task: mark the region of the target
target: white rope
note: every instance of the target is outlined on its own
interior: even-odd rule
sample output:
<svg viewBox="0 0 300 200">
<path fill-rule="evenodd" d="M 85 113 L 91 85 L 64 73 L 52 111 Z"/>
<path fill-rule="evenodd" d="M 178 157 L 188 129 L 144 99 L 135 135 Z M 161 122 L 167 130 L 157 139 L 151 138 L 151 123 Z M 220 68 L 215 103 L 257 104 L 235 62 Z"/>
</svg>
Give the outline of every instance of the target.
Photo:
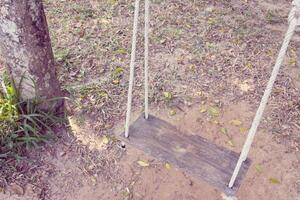
<svg viewBox="0 0 300 200">
<path fill-rule="evenodd" d="M 299 22 L 300 0 L 294 0 L 293 2 L 293 6 L 290 12 L 289 17 L 289 26 L 287 31 L 281 48 L 279 53 L 274 67 L 271 76 L 264 93 L 258 109 L 255 116 L 250 129 L 245 143 L 234 171 L 228 186 L 230 189 L 233 186 L 237 176 L 239 172 L 243 162 L 246 160 L 254 138 L 261 120 L 269 98 L 271 94 L 274 83 L 278 74 L 286 53 L 288 47 L 292 37 Z"/>
<path fill-rule="evenodd" d="M 148 119 L 148 98 L 149 94 L 148 89 L 148 70 L 149 52 L 149 21 L 150 21 L 149 9 L 150 5 L 149 0 L 145 0 L 145 29 L 144 40 L 145 45 L 144 56 L 144 65 L 145 69 L 144 73 L 145 79 L 144 77 L 145 97 L 145 119 Z"/>
<path fill-rule="evenodd" d="M 127 111 L 126 115 L 125 132 L 125 137 L 127 137 L 129 136 L 128 131 L 129 133 L 130 117 L 131 113 L 132 95 L 133 88 L 134 74 L 135 61 L 136 49 L 137 32 L 138 28 L 138 24 L 139 8 L 139 4 L 140 0 L 136 0 L 135 3 L 134 19 L 133 30 L 132 44 L 131 55 L 130 68 L 129 87 L 128 92 Z"/>
</svg>

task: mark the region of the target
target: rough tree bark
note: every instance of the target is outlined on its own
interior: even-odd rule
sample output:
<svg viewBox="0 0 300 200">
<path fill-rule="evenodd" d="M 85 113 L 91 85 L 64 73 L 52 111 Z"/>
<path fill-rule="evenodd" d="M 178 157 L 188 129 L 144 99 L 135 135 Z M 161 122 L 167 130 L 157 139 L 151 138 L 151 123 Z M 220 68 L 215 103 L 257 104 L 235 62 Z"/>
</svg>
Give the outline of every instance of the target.
<svg viewBox="0 0 300 200">
<path fill-rule="evenodd" d="M 48 99 L 51 98 L 61 96 L 60 84 L 57 78 L 53 55 L 47 23 L 43 7 L 42 0 L 0 0 L 0 55 L 8 69 L 16 84 L 19 85 L 21 78 L 24 77 L 21 83 L 21 98 L 25 100 L 33 98 L 37 96 Z M 34 83 L 36 87 L 36 91 L 34 87 Z"/>
</svg>

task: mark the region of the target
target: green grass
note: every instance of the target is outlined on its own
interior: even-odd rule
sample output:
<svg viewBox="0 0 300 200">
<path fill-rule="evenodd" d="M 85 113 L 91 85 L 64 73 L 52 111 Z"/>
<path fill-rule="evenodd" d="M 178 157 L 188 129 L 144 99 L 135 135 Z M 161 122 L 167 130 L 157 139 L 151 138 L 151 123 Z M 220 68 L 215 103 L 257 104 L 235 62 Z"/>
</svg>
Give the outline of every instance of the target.
<svg viewBox="0 0 300 200">
<path fill-rule="evenodd" d="M 54 137 L 53 130 L 54 125 L 62 121 L 61 118 L 55 116 L 55 113 L 51 111 L 44 112 L 39 109 L 41 104 L 46 102 L 37 98 L 29 101 L 21 101 L 17 90 L 7 76 L 3 76 L 3 79 L 0 78 L 0 148 L 0 159 L 3 159 L 11 157 L 18 157 L 22 156 L 30 149 L 37 146 L 41 143 L 45 142 Z M 51 103 L 50 101 L 45 103 Z"/>
</svg>

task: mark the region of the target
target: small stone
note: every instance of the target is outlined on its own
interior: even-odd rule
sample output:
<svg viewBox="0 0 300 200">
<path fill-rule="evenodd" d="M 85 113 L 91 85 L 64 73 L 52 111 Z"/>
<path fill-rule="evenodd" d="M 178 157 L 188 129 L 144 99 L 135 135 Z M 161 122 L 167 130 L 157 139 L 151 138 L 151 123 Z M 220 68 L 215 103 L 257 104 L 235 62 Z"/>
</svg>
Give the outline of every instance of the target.
<svg viewBox="0 0 300 200">
<path fill-rule="evenodd" d="M 126 148 L 126 144 L 123 142 L 121 142 L 121 146 L 124 150 Z"/>
</svg>

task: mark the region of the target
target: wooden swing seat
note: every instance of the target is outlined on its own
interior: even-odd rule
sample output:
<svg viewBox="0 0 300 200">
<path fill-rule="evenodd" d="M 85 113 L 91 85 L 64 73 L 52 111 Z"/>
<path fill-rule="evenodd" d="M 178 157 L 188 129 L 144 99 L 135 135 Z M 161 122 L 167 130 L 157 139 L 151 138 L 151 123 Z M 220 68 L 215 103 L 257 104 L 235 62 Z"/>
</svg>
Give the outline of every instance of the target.
<svg viewBox="0 0 300 200">
<path fill-rule="evenodd" d="M 241 180 L 247 171 L 251 161 L 246 160 L 243 164 L 239 174 L 234 185 L 231 189 L 228 188 L 228 184 L 237 162 L 239 158 L 239 154 L 237 153 L 218 146 L 210 142 L 201 136 L 188 134 L 184 134 L 181 132 L 174 126 L 165 121 L 150 115 L 147 121 L 144 117 L 144 114 L 140 114 L 142 115 L 129 127 L 130 137 L 124 141 L 126 141 L 131 145 L 160 160 L 160 161 L 169 163 L 186 172 L 194 177 L 204 180 L 212 186 L 230 194 L 234 194 L 240 186 Z"/>
</svg>

